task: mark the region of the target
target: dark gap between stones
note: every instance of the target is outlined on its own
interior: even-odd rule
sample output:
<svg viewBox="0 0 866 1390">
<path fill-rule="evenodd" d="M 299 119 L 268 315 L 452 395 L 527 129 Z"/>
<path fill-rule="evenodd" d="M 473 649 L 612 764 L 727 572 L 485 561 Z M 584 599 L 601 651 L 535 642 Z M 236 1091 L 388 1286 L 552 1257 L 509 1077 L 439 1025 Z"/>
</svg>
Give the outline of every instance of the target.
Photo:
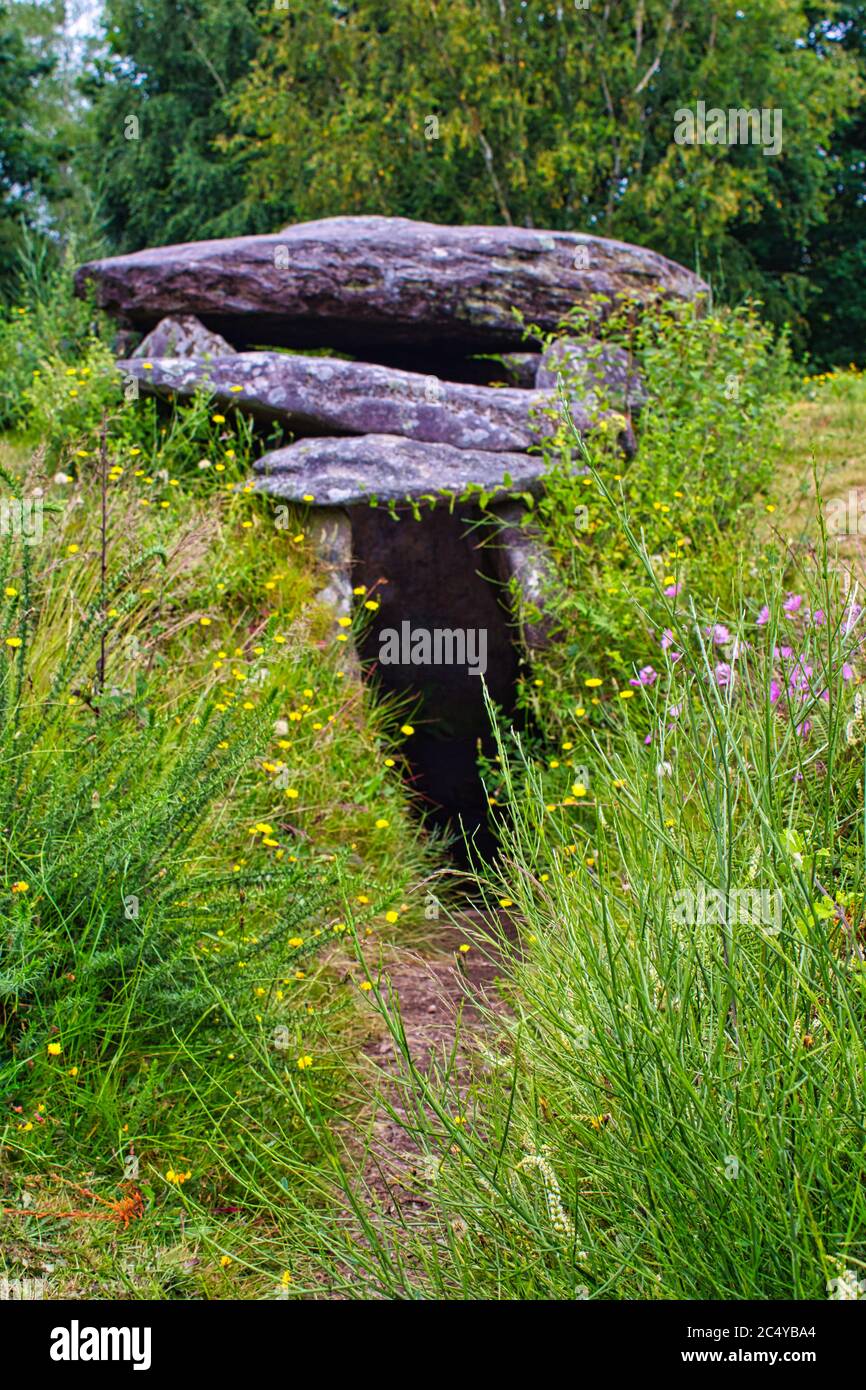
<svg viewBox="0 0 866 1390">
<path fill-rule="evenodd" d="M 372 592 L 381 604 L 358 646 L 367 677 L 383 691 L 409 697 L 418 708 L 411 718 L 415 732 L 407 741 L 405 751 L 412 770 L 411 784 L 426 822 L 455 836 L 453 855 L 464 866 L 469 863 L 464 834 L 481 857 L 492 858 L 498 844 L 489 819 L 487 797 L 477 766 L 479 746 L 489 756 L 495 751 L 484 699 L 482 678 L 457 665 L 381 664 L 380 659 L 382 633 L 408 621 L 413 629 L 483 629 L 487 635 L 487 666 L 484 678 L 494 702 L 510 714 L 514 711 L 519 662 L 514 626 L 498 597 L 498 589 L 482 539 L 478 508 L 462 505 L 453 515 L 443 506 L 422 514 L 420 521 L 402 510 L 397 521 L 381 508 L 356 507 L 352 509 L 353 582 Z"/>
</svg>

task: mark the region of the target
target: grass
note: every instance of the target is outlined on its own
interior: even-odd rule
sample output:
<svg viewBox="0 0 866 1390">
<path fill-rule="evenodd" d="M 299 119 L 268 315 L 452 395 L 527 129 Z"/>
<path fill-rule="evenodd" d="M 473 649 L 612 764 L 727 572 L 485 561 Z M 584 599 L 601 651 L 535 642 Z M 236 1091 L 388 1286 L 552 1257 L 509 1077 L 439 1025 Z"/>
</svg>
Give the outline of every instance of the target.
<svg viewBox="0 0 866 1390">
<path fill-rule="evenodd" d="M 4 599 L 0 677 L 4 873 L 0 885 L 2 1274 L 49 1279 L 50 1298 L 814 1299 L 866 1274 L 864 1187 L 864 676 L 857 582 L 795 482 L 821 459 L 827 488 L 858 477 L 866 387 L 852 372 L 793 387 L 787 355 L 748 312 L 635 325 L 613 314 L 606 332 L 637 350 L 650 390 L 637 458 L 626 465 L 603 441 L 591 457 L 563 430 L 551 450 L 547 494 L 534 515 L 557 565 L 549 604 L 559 639 L 536 657 L 521 694 L 534 717 L 520 740 L 504 723 L 485 777 L 503 838 L 500 859 L 477 874 L 491 929 L 472 944 L 499 974 L 498 1001 L 466 1035 L 422 1061 L 389 979 L 407 944 L 433 951 L 438 929 L 424 917 L 431 878 L 444 864 L 413 818 L 401 774 L 407 710 L 369 701 L 348 652 L 350 633 L 315 596 L 322 586 L 303 508 L 278 517 L 243 485 L 257 441 L 248 425 L 216 414 L 205 397 L 170 412 L 120 398 L 104 342 L 75 307 L 36 302 L 0 333 L 17 388 L 0 453 L 8 497 L 43 498 L 43 539 L 1 535 Z M 383 1117 L 402 1138 L 415 1205 L 386 1202 L 369 1169 L 375 1126 Z M 394 1062 L 377 1075 L 367 1044 L 389 1038 Z"/>
<path fill-rule="evenodd" d="M 287 1262 L 278 1237 L 265 1229 L 309 1140 L 295 1113 L 281 1145 L 272 1118 L 286 1092 L 347 1116 L 363 1097 L 349 1087 L 344 1058 L 367 1032 L 357 978 L 347 975 L 344 940 L 356 934 L 370 944 L 423 936 L 424 879 L 434 863 L 411 817 L 400 777 L 402 712 L 369 704 L 347 655 L 347 634 L 314 596 L 322 585 L 300 513 L 280 527 L 258 499 L 235 488 L 247 465 L 244 429 L 222 428 L 202 402 L 167 427 L 156 451 L 131 442 L 126 414 L 107 426 L 104 469 L 98 437 L 75 436 L 57 473 L 13 439 L 2 460 L 27 497 L 44 493 L 44 537 L 32 547 L 10 533 L 5 537 L 4 810 L 2 1017 L 4 1117 L 1 1168 L 7 1223 L 3 1271 L 12 1278 L 53 1265 L 57 1295 L 260 1297 L 281 1285 Z M 123 1212 L 103 1205 L 134 1192 L 145 1198 L 121 1259 L 111 1255 Z M 212 469 L 174 472 L 173 452 L 186 462 L 191 438 L 212 454 Z"/>
</svg>

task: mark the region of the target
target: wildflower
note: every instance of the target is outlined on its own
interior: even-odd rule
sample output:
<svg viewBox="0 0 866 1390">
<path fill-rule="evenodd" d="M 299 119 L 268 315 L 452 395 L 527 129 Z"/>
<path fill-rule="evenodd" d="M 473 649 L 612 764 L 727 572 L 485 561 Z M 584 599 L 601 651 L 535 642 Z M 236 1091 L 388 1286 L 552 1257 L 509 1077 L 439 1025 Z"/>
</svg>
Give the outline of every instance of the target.
<svg viewBox="0 0 866 1390">
<path fill-rule="evenodd" d="M 404 736 L 408 737 L 413 735 L 415 731 L 412 725 L 407 723 L 401 726 L 400 731 Z"/>
<path fill-rule="evenodd" d="M 225 1254 L 220 1257 L 219 1263 L 222 1268 L 227 1268 L 232 1262 L 231 1257 Z"/>
<path fill-rule="evenodd" d="M 633 697 L 634 691 L 630 689 L 625 689 L 619 692 L 619 698 L 622 700 L 627 699 Z"/>
<path fill-rule="evenodd" d="M 803 602 L 803 595 L 799 594 L 789 593 L 783 605 L 783 611 L 789 616 L 793 616 L 799 612 Z"/>
<path fill-rule="evenodd" d="M 62 1055 L 62 1045 L 58 1042 L 51 1042 L 47 1044 L 47 1051 L 49 1056 L 58 1056 Z"/>
<path fill-rule="evenodd" d="M 657 674 L 652 666 L 648 665 L 640 669 L 637 678 L 631 678 L 629 684 L 634 687 L 649 686 L 654 684 L 657 679 Z M 625 693 L 621 692 L 621 699 Z"/>
<path fill-rule="evenodd" d="M 718 663 L 715 668 L 714 674 L 717 685 L 722 689 L 726 689 L 732 685 L 734 680 L 734 673 L 730 663 Z"/>
<path fill-rule="evenodd" d="M 584 683 L 586 687 L 594 689 L 600 687 L 602 684 L 602 679 L 595 677 L 585 678 Z"/>
<path fill-rule="evenodd" d="M 379 829 L 383 829 L 388 828 L 389 824 L 388 820 L 382 818 L 378 818 L 375 823 L 375 828 Z"/>
<path fill-rule="evenodd" d="M 367 600 L 364 604 L 365 609 L 374 612 L 378 610 L 380 606 L 379 602 L 372 600 Z"/>
<path fill-rule="evenodd" d="M 397 922 L 399 918 L 399 913 L 393 910 L 390 910 L 385 913 L 385 920 L 390 923 L 393 924 Z"/>
<path fill-rule="evenodd" d="M 72 555 L 76 555 L 79 551 L 79 546 L 75 543 L 67 545 L 66 550 L 67 554 Z"/>
<path fill-rule="evenodd" d="M 669 598 L 674 598 L 678 596 L 682 589 L 682 585 L 675 583 L 664 588 L 664 595 Z"/>
<path fill-rule="evenodd" d="M 22 644 L 22 639 L 19 637 L 10 637 L 6 639 L 6 645 L 14 649 L 20 648 Z"/>
<path fill-rule="evenodd" d="M 199 620 L 200 625 L 204 627 L 211 625 L 212 621 L 210 617 L 202 616 Z"/>
<path fill-rule="evenodd" d="M 191 1170 L 186 1170 L 185 1172 L 177 1171 L 170 1167 L 165 1176 L 168 1182 L 175 1185 L 180 1186 L 191 1177 Z"/>
<path fill-rule="evenodd" d="M 461 943 L 458 948 L 459 953 L 464 954 L 468 954 L 471 949 L 470 945 L 466 943 Z"/>
<path fill-rule="evenodd" d="M 219 413 L 213 415 L 212 418 L 213 422 L 218 424 L 225 423 L 225 416 Z"/>
<path fill-rule="evenodd" d="M 305 1070 L 312 1066 L 313 1058 L 309 1055 L 306 1054 L 301 1056 L 297 1059 L 297 1066 L 299 1070 Z"/>
<path fill-rule="evenodd" d="M 362 991 L 367 992 L 371 991 L 373 987 L 370 981 L 365 980 L 361 982 L 359 987 Z"/>
<path fill-rule="evenodd" d="M 705 629 L 706 635 L 710 637 L 714 645 L 724 645 L 731 641 L 731 634 L 725 625 L 717 623 Z"/>
</svg>

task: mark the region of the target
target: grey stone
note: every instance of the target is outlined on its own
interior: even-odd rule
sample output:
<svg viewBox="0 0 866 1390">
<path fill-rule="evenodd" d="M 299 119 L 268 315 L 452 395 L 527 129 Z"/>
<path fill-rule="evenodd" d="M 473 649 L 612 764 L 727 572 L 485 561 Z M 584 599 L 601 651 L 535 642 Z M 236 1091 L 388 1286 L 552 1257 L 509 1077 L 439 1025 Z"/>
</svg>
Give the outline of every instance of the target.
<svg viewBox="0 0 866 1390">
<path fill-rule="evenodd" d="M 546 611 L 546 597 L 555 576 L 555 566 L 525 505 L 518 500 L 511 499 L 493 505 L 490 510 L 499 523 L 498 533 L 492 546 L 494 569 L 498 579 L 509 591 L 523 644 L 529 654 L 549 647 L 552 622 Z"/>
<path fill-rule="evenodd" d="M 236 407 L 265 418 L 279 419 L 297 433 L 389 434 L 471 450 L 524 451 L 552 434 L 562 411 L 557 393 L 481 386 L 443 381 L 436 377 L 334 358 L 270 352 L 249 352 L 203 361 L 192 358 L 134 358 L 118 364 L 125 376 L 138 381 L 141 388 L 162 395 L 188 396 L 207 383 L 220 407 Z M 572 421 L 581 433 L 591 430 L 594 420 L 579 400 L 572 403 Z"/>
<path fill-rule="evenodd" d="M 391 435 L 373 434 L 358 437 L 309 438 L 266 454 L 255 465 L 255 490 L 294 502 L 312 501 L 316 506 L 347 506 L 376 499 L 387 503 L 465 495 L 476 488 L 491 496 L 538 490 L 543 461 L 535 455 L 462 449 L 441 443 L 421 442 Z"/>
<path fill-rule="evenodd" d="M 183 358 L 224 357 L 234 353 L 234 348 L 219 335 L 210 331 L 192 314 L 164 317 L 130 355 L 132 359 L 144 359 L 168 357 Z"/>
<path fill-rule="evenodd" d="M 583 405 L 584 410 L 591 411 L 601 402 L 617 410 L 637 412 L 646 400 L 646 392 L 641 377 L 625 349 L 615 344 L 596 341 L 564 338 L 554 343 L 542 356 L 535 377 L 535 387 L 544 390 L 557 390 L 560 374 L 566 390 Z"/>
<path fill-rule="evenodd" d="M 87 263 L 75 274 L 78 294 L 92 280 L 98 305 L 131 325 L 150 328 L 166 315 L 192 314 L 239 346 L 282 345 L 372 350 L 385 343 L 459 347 L 466 351 L 523 348 L 520 316 L 547 331 L 554 331 L 570 310 L 597 295 L 629 294 L 642 302 L 659 295 L 690 299 L 707 288 L 692 272 L 650 250 L 585 234 L 504 226 L 447 226 L 379 216 L 346 216 L 293 225 L 273 234 L 159 247 Z"/>
</svg>

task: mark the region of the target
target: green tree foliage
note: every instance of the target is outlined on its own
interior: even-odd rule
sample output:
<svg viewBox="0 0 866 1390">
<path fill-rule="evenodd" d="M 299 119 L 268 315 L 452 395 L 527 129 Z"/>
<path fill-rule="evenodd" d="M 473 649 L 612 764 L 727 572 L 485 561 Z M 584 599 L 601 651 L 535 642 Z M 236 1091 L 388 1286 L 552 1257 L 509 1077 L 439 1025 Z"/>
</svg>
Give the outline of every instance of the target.
<svg viewBox="0 0 866 1390">
<path fill-rule="evenodd" d="M 703 272 L 723 299 L 759 296 L 771 321 L 792 323 L 795 348 L 811 348 L 819 361 L 864 360 L 866 301 L 857 289 L 866 252 L 862 107 L 866 6 L 835 0 L 820 8 L 798 0 L 590 0 L 586 8 L 570 0 L 251 0 L 106 0 L 104 43 L 95 45 L 83 87 L 90 106 L 76 167 L 97 199 L 107 243 L 118 251 L 185 239 L 272 229 L 289 221 L 345 213 L 378 212 L 449 222 L 500 222 L 592 231 L 649 245 Z M 680 144 L 675 140 L 676 112 L 701 100 L 709 107 L 779 109 L 784 141 L 780 155 L 768 157 L 758 144 Z"/>
<path fill-rule="evenodd" d="M 366 0 L 341 7 L 323 1 L 274 12 L 269 32 L 232 104 L 238 130 L 223 146 L 248 157 L 247 199 L 272 210 L 270 224 L 339 212 L 399 213 L 441 221 L 505 222 L 586 230 L 648 244 L 700 269 L 731 298 L 757 292 L 776 321 L 801 315 L 808 302 L 808 265 L 792 253 L 822 219 L 831 188 L 824 148 L 857 94 L 855 66 L 838 44 L 805 45 L 808 23 L 801 0 L 716 0 L 627 0 L 617 5 L 468 0 Z M 700 100 L 721 108 L 782 108 L 784 143 L 780 157 L 767 157 L 756 144 L 676 144 L 675 112 Z"/>
<path fill-rule="evenodd" d="M 253 0 L 108 0 L 105 10 L 107 53 L 97 46 L 82 86 L 91 107 L 78 160 L 98 194 L 104 232 L 113 247 L 120 250 L 227 234 L 266 226 L 254 208 L 239 209 L 245 155 L 217 151 L 214 143 L 227 124 L 222 105 L 248 67 L 259 41 Z"/>
<path fill-rule="evenodd" d="M 15 4 L 0 4 L 0 295 L 8 294 L 12 288 L 23 229 L 39 222 L 44 215 L 44 196 L 54 181 L 58 149 L 42 119 L 42 91 L 55 68 L 55 57 L 44 44 L 39 51 L 28 39 L 28 19 L 31 8 Z"/>
</svg>

